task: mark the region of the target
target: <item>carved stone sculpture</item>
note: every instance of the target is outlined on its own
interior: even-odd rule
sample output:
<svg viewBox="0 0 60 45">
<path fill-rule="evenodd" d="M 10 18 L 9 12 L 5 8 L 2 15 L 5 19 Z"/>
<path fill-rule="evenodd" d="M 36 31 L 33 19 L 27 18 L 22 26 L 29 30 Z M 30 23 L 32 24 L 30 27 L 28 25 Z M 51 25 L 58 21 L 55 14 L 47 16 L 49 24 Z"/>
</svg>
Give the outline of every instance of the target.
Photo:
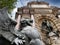
<svg viewBox="0 0 60 45">
<path fill-rule="evenodd" d="M 21 23 L 22 29 L 17 31 L 14 30 L 15 27 L 17 22 L 13 20 L 9 17 L 7 12 L 7 8 L 4 8 L 0 10 L 0 35 L 1 35 L 12 44 L 16 43 L 14 44 L 19 45 L 19 44 L 22 45 L 44 45 L 44 44 L 40 38 L 40 35 L 38 31 L 36 31 L 38 30 L 34 28 L 29 24 L 31 23 L 27 23 L 31 20 L 26 20 L 26 19 L 21 21 Z M 6 43 L 7 43 L 7 42 L 6 41 Z"/>
</svg>

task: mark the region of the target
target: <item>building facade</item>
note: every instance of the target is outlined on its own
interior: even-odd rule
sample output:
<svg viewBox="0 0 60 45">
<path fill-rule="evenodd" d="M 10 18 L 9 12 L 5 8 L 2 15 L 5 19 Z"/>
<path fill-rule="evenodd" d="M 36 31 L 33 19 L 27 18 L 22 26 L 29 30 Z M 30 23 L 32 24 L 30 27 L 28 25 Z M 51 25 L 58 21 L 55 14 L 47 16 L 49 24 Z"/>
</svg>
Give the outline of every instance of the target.
<svg viewBox="0 0 60 45">
<path fill-rule="evenodd" d="M 20 8 L 19 7 L 16 13 L 15 19 L 17 19 L 18 15 L 21 15 L 21 18 L 31 18 L 31 15 L 35 16 L 34 17 L 35 22 L 35 26 L 41 34 L 42 36 L 42 40 L 45 40 L 46 36 L 44 32 L 41 30 L 45 30 L 46 29 L 42 29 L 42 24 L 43 26 L 42 22 L 45 20 L 47 20 L 47 22 L 49 22 L 53 29 L 50 30 L 53 30 L 55 33 L 58 29 L 59 32 L 60 28 L 60 8 L 54 6 L 50 6 L 49 3 L 43 2 L 44 1 L 40 2 L 36 2 L 32 1 L 34 2 L 30 2 L 27 4 L 28 5 Z"/>
</svg>

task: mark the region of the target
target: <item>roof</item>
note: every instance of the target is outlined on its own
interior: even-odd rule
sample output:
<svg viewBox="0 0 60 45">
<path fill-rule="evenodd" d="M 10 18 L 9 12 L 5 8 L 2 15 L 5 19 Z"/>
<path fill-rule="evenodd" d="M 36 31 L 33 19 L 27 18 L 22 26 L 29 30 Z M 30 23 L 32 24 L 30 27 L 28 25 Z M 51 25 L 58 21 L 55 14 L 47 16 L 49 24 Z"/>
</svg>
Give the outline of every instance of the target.
<svg viewBox="0 0 60 45">
<path fill-rule="evenodd" d="M 35 4 L 44 4 L 49 5 L 49 3 L 43 1 L 37 2 L 39 1 L 31 1 L 33 2 L 29 2 L 28 5 Z"/>
</svg>

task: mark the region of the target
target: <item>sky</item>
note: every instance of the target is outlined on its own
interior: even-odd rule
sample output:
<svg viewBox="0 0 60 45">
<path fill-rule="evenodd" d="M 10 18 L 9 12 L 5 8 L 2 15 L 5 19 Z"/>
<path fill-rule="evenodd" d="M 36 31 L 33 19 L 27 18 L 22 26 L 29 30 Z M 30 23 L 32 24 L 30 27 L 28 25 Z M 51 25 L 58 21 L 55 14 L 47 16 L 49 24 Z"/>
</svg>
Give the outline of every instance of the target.
<svg viewBox="0 0 60 45">
<path fill-rule="evenodd" d="M 59 7 L 60 7 L 60 0 L 37 0 L 39 1 L 43 1 L 47 2 L 51 5 L 53 5 Z M 18 0 L 16 6 L 16 7 L 20 7 L 25 5 L 29 2 L 33 1 L 37 1 L 35 0 Z"/>
<path fill-rule="evenodd" d="M 17 8 L 20 7 L 26 6 L 28 2 L 34 1 L 38 1 L 36 0 L 17 0 L 17 2 L 15 6 L 17 7 L 15 8 L 14 8 L 11 14 L 12 15 L 12 19 L 16 18 L 15 17 L 15 13 L 17 12 Z M 52 6 L 60 7 L 60 0 L 37 0 L 40 1 L 44 1 L 48 3 Z"/>
</svg>

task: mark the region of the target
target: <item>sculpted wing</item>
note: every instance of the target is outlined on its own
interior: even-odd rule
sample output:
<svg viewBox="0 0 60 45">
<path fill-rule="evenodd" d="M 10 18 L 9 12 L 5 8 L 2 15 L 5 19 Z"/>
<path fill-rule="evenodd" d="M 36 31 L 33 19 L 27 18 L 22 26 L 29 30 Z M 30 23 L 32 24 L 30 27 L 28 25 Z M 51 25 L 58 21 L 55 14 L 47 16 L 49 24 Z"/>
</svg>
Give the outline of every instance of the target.
<svg viewBox="0 0 60 45">
<path fill-rule="evenodd" d="M 6 7 L 2 9 L 0 9 L 0 29 L 7 30 L 13 29 L 11 27 L 12 25 L 14 27 L 16 25 L 16 21 L 12 20 L 8 14 L 7 8 Z"/>
<path fill-rule="evenodd" d="M 1 35 L 8 40 L 11 41 L 15 38 L 15 35 L 11 32 L 13 31 L 16 24 L 16 21 L 13 20 L 9 17 L 8 12 L 6 7 L 2 9 L 0 9 L 0 35 Z"/>
</svg>

